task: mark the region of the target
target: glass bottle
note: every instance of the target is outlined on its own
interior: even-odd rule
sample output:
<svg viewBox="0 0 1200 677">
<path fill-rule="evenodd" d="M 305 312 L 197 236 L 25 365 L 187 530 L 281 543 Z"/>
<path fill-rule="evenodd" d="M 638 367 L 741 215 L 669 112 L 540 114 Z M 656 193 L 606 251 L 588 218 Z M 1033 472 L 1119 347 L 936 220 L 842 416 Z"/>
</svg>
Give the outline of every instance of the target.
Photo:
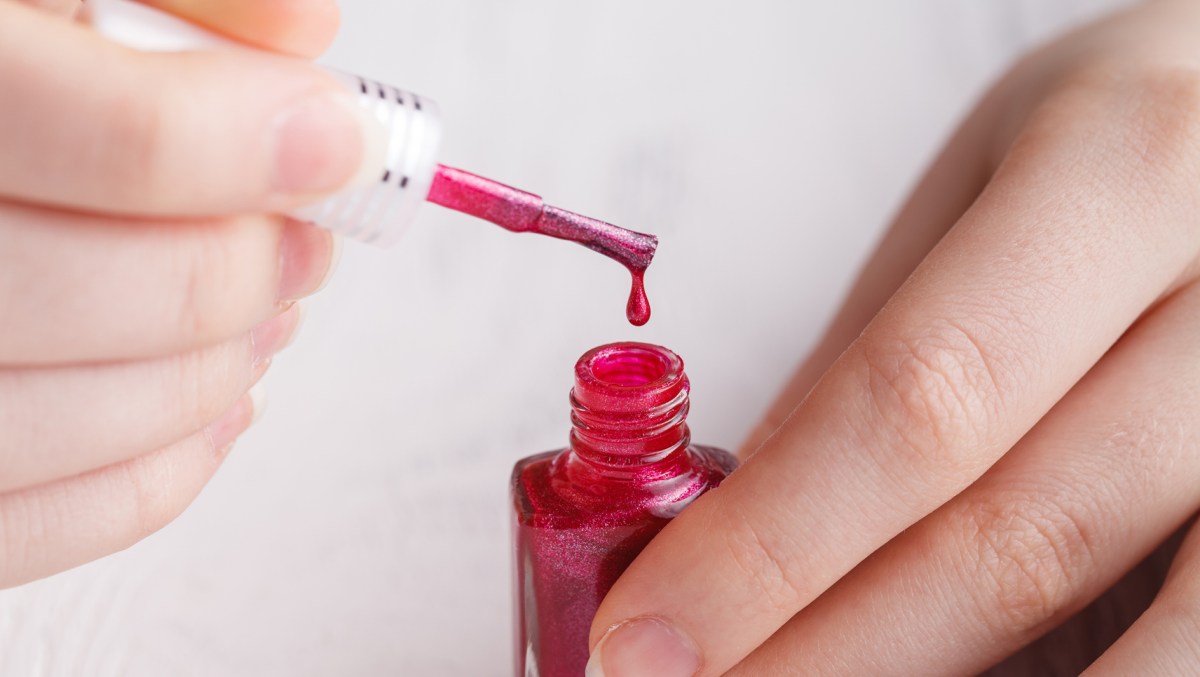
<svg viewBox="0 0 1200 677">
<path fill-rule="evenodd" d="M 517 677 L 581 677 L 587 661 L 589 625 L 601 601 L 621 573 L 666 523 L 704 492 L 716 486 L 737 464 L 724 450 L 692 444 L 686 420 L 689 408 L 689 385 L 680 357 L 664 347 L 627 341 L 594 348 L 578 359 L 570 401 L 572 428 L 568 448 L 535 455 L 517 462 L 512 477 L 516 566 L 515 594 L 516 673 Z"/>
</svg>

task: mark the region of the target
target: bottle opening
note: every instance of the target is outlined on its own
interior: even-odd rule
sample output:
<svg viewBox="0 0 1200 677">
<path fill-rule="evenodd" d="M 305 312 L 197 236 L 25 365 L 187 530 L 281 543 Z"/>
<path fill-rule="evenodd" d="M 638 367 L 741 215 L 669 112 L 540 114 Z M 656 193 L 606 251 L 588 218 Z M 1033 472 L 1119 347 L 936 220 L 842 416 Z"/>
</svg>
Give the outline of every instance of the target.
<svg viewBox="0 0 1200 677">
<path fill-rule="evenodd" d="M 624 342 L 600 346 L 585 353 L 576 364 L 576 381 L 573 393 L 575 400 L 583 406 L 600 411 L 625 412 L 648 411 L 671 402 L 687 391 L 687 380 L 684 374 L 683 361 L 677 354 L 663 347 L 644 343 Z"/>
<path fill-rule="evenodd" d="M 590 365 L 591 372 L 601 384 L 616 386 L 645 386 L 662 378 L 668 371 L 668 361 L 661 353 L 634 347 L 597 355 Z"/>
</svg>

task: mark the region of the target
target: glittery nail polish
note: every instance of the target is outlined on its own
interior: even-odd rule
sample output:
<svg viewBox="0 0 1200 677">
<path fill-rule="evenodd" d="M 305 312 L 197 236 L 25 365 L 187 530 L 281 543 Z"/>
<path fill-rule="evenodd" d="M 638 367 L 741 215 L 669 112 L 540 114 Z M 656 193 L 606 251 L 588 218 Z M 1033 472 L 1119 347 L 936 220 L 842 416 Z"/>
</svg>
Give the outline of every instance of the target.
<svg viewBox="0 0 1200 677">
<path fill-rule="evenodd" d="M 630 342 L 604 345 L 586 352 L 575 365 L 575 383 L 570 396 L 572 429 L 568 448 L 532 456 L 516 463 L 512 478 L 515 550 L 516 676 L 579 677 L 587 664 L 589 627 L 599 604 L 618 577 L 657 532 L 701 493 L 714 487 L 735 468 L 735 459 L 723 450 L 691 444 L 687 423 L 690 389 L 680 356 L 660 346 Z"/>
</svg>

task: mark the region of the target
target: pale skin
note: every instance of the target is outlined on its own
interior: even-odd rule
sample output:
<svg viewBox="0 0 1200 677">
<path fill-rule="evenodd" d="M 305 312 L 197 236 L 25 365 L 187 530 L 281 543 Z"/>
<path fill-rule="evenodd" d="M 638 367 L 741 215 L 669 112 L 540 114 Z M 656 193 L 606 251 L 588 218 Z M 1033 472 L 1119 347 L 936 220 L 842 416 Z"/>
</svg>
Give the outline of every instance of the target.
<svg viewBox="0 0 1200 677">
<path fill-rule="evenodd" d="M 623 575 L 600 608 L 592 629 L 590 675 L 969 675 L 998 666 L 995 674 L 1200 675 L 1200 535 L 1189 523 L 1200 506 L 1200 215 L 1200 2 L 1158 0 L 1087 26 L 1024 58 L 986 96 L 954 136 L 903 208 L 824 337 L 743 447 L 741 469 L 670 524 Z M 1078 613 L 1106 591 L 1118 617 Z M 1158 548 L 1154 560 L 1112 589 L 1120 578 Z M 1174 558 L 1159 592 L 1154 567 Z M 1030 644 L 1059 625 L 1051 643 Z M 1183 528 L 1183 543 L 1163 543 Z"/>
<path fill-rule="evenodd" d="M 1080 31 L 1022 60 L 959 129 L 896 220 L 827 333 L 742 450 L 744 467 L 667 528 L 619 582 L 597 615 L 591 641 L 607 677 L 740 674 L 958 675 L 987 670 L 1073 616 L 1151 552 L 1174 565 L 1150 607 L 1110 647 L 1067 641 L 1024 657 L 1057 656 L 1067 674 L 1119 675 L 1200 672 L 1200 535 L 1187 533 L 1177 554 L 1163 543 L 1200 508 L 1197 335 L 1200 330 L 1200 46 L 1200 5 L 1182 0 L 1158 0 Z M 328 233 L 271 215 L 336 190 L 352 178 L 362 157 L 357 128 L 309 100 L 333 85 L 302 60 L 323 50 L 336 29 L 336 8 L 324 0 L 157 0 L 153 3 L 277 54 L 143 55 L 106 43 L 68 20 L 79 6 L 70 0 L 0 1 L 0 243 L 0 562 L 0 587 L 18 585 L 120 550 L 171 521 L 201 489 L 255 413 L 248 391 L 297 327 L 297 300 L 317 290 L 329 275 L 336 248 Z M 279 135 L 294 123 L 310 142 L 296 150 Z M 1097 636 L 1082 616 L 1064 637 Z"/>
<path fill-rule="evenodd" d="M 326 99 L 336 86 L 305 60 L 323 50 L 337 29 L 337 9 L 330 0 L 200 2 L 161 0 L 152 3 L 263 47 L 263 54 L 142 54 L 111 44 L 71 20 L 80 3 L 64 0 L 0 1 L 0 348 L 0 588 L 41 578 L 127 547 L 166 524 L 183 510 L 217 469 L 235 439 L 252 422 L 259 400 L 247 394 L 299 324 L 298 300 L 317 290 L 331 271 L 336 246 L 329 233 L 273 214 L 337 189 L 355 176 L 361 160 L 363 133 L 354 117 Z"/>
</svg>

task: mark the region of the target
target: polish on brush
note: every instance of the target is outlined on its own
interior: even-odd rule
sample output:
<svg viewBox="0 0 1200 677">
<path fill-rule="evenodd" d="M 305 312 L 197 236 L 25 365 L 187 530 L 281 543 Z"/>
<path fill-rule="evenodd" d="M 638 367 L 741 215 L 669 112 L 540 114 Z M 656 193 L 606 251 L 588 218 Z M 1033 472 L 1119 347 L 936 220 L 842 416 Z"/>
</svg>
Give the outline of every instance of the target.
<svg viewBox="0 0 1200 677">
<path fill-rule="evenodd" d="M 483 219 L 514 232 L 530 232 L 575 242 L 619 262 L 631 272 L 632 287 L 627 306 L 627 318 L 633 325 L 642 326 L 649 320 L 650 308 L 644 289 L 644 274 L 654 255 L 657 244 L 656 236 L 636 232 L 585 216 L 545 204 L 541 197 L 459 169 L 438 165 L 427 199 L 431 202 Z"/>
</svg>

